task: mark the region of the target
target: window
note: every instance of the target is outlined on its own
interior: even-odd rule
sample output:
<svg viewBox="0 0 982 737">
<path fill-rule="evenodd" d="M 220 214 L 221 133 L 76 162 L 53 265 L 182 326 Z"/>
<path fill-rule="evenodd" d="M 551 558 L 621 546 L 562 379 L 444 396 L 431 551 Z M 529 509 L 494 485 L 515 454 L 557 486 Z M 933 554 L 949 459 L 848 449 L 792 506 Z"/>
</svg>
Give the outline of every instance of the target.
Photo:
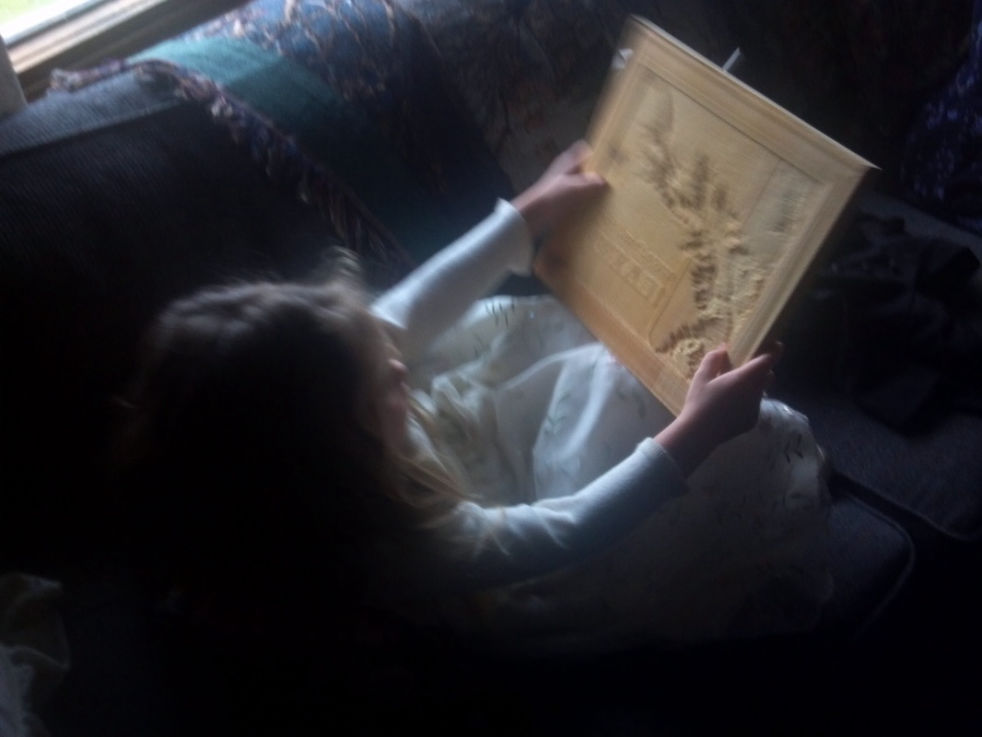
<svg viewBox="0 0 982 737">
<path fill-rule="evenodd" d="M 16 44 L 20 40 L 55 24 L 64 21 L 85 11 L 103 0 L 0 0 L 0 34 L 8 45 Z"/>
<path fill-rule="evenodd" d="M 4 36 L 11 61 L 28 99 L 39 97 L 46 88 L 52 70 L 92 67 L 111 59 L 124 58 L 157 42 L 179 33 L 241 4 L 244 0 L 0 0 L 0 32 Z"/>
</svg>

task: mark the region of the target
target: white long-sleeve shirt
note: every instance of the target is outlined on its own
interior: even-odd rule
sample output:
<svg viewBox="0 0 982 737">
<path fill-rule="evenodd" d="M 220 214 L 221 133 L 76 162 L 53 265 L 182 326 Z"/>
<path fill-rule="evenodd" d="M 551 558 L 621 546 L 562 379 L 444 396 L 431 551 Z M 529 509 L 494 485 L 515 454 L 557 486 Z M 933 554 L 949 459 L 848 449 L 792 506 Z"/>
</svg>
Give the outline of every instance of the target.
<svg viewBox="0 0 982 737">
<path fill-rule="evenodd" d="M 648 437 L 625 459 L 573 494 L 527 504 L 488 507 L 469 501 L 460 501 L 420 554 L 403 560 L 416 590 L 459 591 L 502 585 L 541 575 L 579 561 L 613 543 L 655 511 L 661 503 L 686 491 L 686 482 L 671 456 L 657 443 Z M 376 301 L 372 310 L 385 323 L 408 365 L 421 358 L 429 345 L 457 320 L 472 303 L 499 286 L 510 273 L 529 274 L 532 251 L 532 238 L 519 212 L 508 203 L 500 200 L 493 214 L 421 266 Z"/>
</svg>

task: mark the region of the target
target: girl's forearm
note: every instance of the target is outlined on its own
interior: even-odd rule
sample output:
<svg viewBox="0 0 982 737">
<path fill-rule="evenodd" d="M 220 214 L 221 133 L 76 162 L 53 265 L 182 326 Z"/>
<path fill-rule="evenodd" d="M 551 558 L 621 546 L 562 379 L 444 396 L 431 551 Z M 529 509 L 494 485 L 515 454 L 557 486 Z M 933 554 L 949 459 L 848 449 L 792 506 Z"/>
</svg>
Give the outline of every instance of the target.
<svg viewBox="0 0 982 737">
<path fill-rule="evenodd" d="M 517 209 L 506 201 L 499 201 L 494 213 L 456 241 L 435 255 L 377 300 L 372 310 L 389 325 L 404 356 L 411 361 L 419 357 L 431 342 L 454 323 L 474 301 L 486 295 L 499 285 L 509 273 L 528 273 L 531 259 L 532 243 L 528 227 Z"/>
<path fill-rule="evenodd" d="M 679 417 L 655 436 L 654 440 L 663 447 L 676 463 L 684 477 L 688 477 L 710 453 L 715 445 L 696 425 L 683 417 Z"/>
</svg>

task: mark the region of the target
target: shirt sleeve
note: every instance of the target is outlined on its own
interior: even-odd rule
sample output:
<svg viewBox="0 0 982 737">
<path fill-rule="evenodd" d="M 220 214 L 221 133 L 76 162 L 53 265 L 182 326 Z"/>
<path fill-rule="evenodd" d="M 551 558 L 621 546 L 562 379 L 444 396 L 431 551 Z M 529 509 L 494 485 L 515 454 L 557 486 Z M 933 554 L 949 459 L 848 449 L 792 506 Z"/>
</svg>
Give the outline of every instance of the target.
<svg viewBox="0 0 982 737">
<path fill-rule="evenodd" d="M 524 219 L 510 203 L 499 199 L 494 212 L 477 226 L 432 257 L 391 289 L 380 296 L 372 306 L 373 313 L 385 322 L 404 358 L 410 362 L 420 357 L 431 342 L 454 323 L 474 301 L 488 294 L 503 282 L 509 273 L 529 274 L 532 253 L 532 238 Z"/>
<path fill-rule="evenodd" d="M 487 508 L 468 501 L 457 505 L 446 524 L 435 530 L 427 561 L 418 561 L 414 566 L 420 589 L 435 593 L 467 591 L 507 584 L 550 572 L 584 559 L 617 541 L 666 501 L 685 492 L 686 482 L 674 460 L 657 442 L 650 438 L 641 442 L 630 456 L 576 493 L 535 503 L 494 508 Z"/>
</svg>

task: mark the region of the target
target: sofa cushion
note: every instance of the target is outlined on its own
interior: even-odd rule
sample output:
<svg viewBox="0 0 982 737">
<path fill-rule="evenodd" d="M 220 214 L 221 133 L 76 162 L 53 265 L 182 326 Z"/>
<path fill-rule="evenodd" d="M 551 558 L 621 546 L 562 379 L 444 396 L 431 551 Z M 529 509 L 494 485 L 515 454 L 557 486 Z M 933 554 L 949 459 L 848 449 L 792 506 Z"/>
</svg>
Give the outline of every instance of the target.
<svg viewBox="0 0 982 737">
<path fill-rule="evenodd" d="M 819 442 L 828 453 L 836 470 L 862 485 L 886 501 L 912 513 L 940 532 L 952 538 L 967 541 L 982 539 L 982 460 L 978 454 L 982 438 L 982 418 L 967 413 L 953 413 L 936 425 L 920 433 L 904 434 L 889 428 L 862 411 L 849 396 L 831 389 L 799 389 L 777 391 L 781 398 L 807 415 Z"/>
<path fill-rule="evenodd" d="M 294 190 L 276 186 L 199 106 L 161 104 L 173 96 L 139 85 L 128 73 L 71 93 L 54 93 L 0 122 L 0 141 L 20 141 L 0 155 L 0 270 L 0 484 L 5 494 L 3 546 L 34 554 L 54 550 L 69 531 L 83 535 L 89 544 L 100 545 L 96 524 L 108 514 L 89 487 L 100 481 L 115 398 L 132 372 L 139 339 L 151 318 L 170 300 L 209 283 L 258 276 L 300 278 L 316 269 L 336 237 L 328 221 L 296 198 Z M 48 121 L 64 119 L 75 123 L 58 129 Z"/>
<path fill-rule="evenodd" d="M 495 198 L 512 194 L 508 182 L 484 145 L 472 120 L 445 79 L 443 63 L 417 20 L 394 3 L 381 1 L 296 3 L 279 0 L 256 0 L 220 18 L 135 56 L 127 65 L 174 82 L 178 94 L 205 104 L 214 117 L 250 148 L 266 170 L 279 181 L 293 181 L 305 198 L 323 207 L 349 242 L 355 243 L 366 230 L 375 231 L 372 244 L 377 256 L 389 257 L 402 248 L 411 256 L 403 267 L 430 255 L 490 212 Z"/>
<path fill-rule="evenodd" d="M 913 569 L 916 557 L 913 541 L 903 527 L 857 498 L 858 486 L 847 478 L 834 476 L 831 485 L 834 497 L 829 522 L 831 532 L 830 563 L 835 589 L 832 599 L 826 604 L 819 630 L 825 633 L 852 638 L 862 637 L 891 604 L 905 585 Z"/>
<path fill-rule="evenodd" d="M 982 540 L 982 419 L 978 413 L 982 333 L 980 329 L 982 288 L 970 270 L 978 263 L 971 253 L 982 254 L 982 241 L 885 196 L 866 195 L 859 206 L 864 214 L 877 216 L 876 224 L 890 217 L 897 232 L 867 251 L 875 256 L 857 260 L 848 236 L 833 245 L 829 269 L 835 272 L 832 279 L 820 278 L 800 304 L 785 336 L 786 347 L 773 393 L 809 416 L 818 441 L 825 447 L 835 468 L 893 507 L 909 512 L 945 536 L 962 541 Z M 838 264 L 848 264 L 853 273 L 846 276 Z"/>
</svg>

